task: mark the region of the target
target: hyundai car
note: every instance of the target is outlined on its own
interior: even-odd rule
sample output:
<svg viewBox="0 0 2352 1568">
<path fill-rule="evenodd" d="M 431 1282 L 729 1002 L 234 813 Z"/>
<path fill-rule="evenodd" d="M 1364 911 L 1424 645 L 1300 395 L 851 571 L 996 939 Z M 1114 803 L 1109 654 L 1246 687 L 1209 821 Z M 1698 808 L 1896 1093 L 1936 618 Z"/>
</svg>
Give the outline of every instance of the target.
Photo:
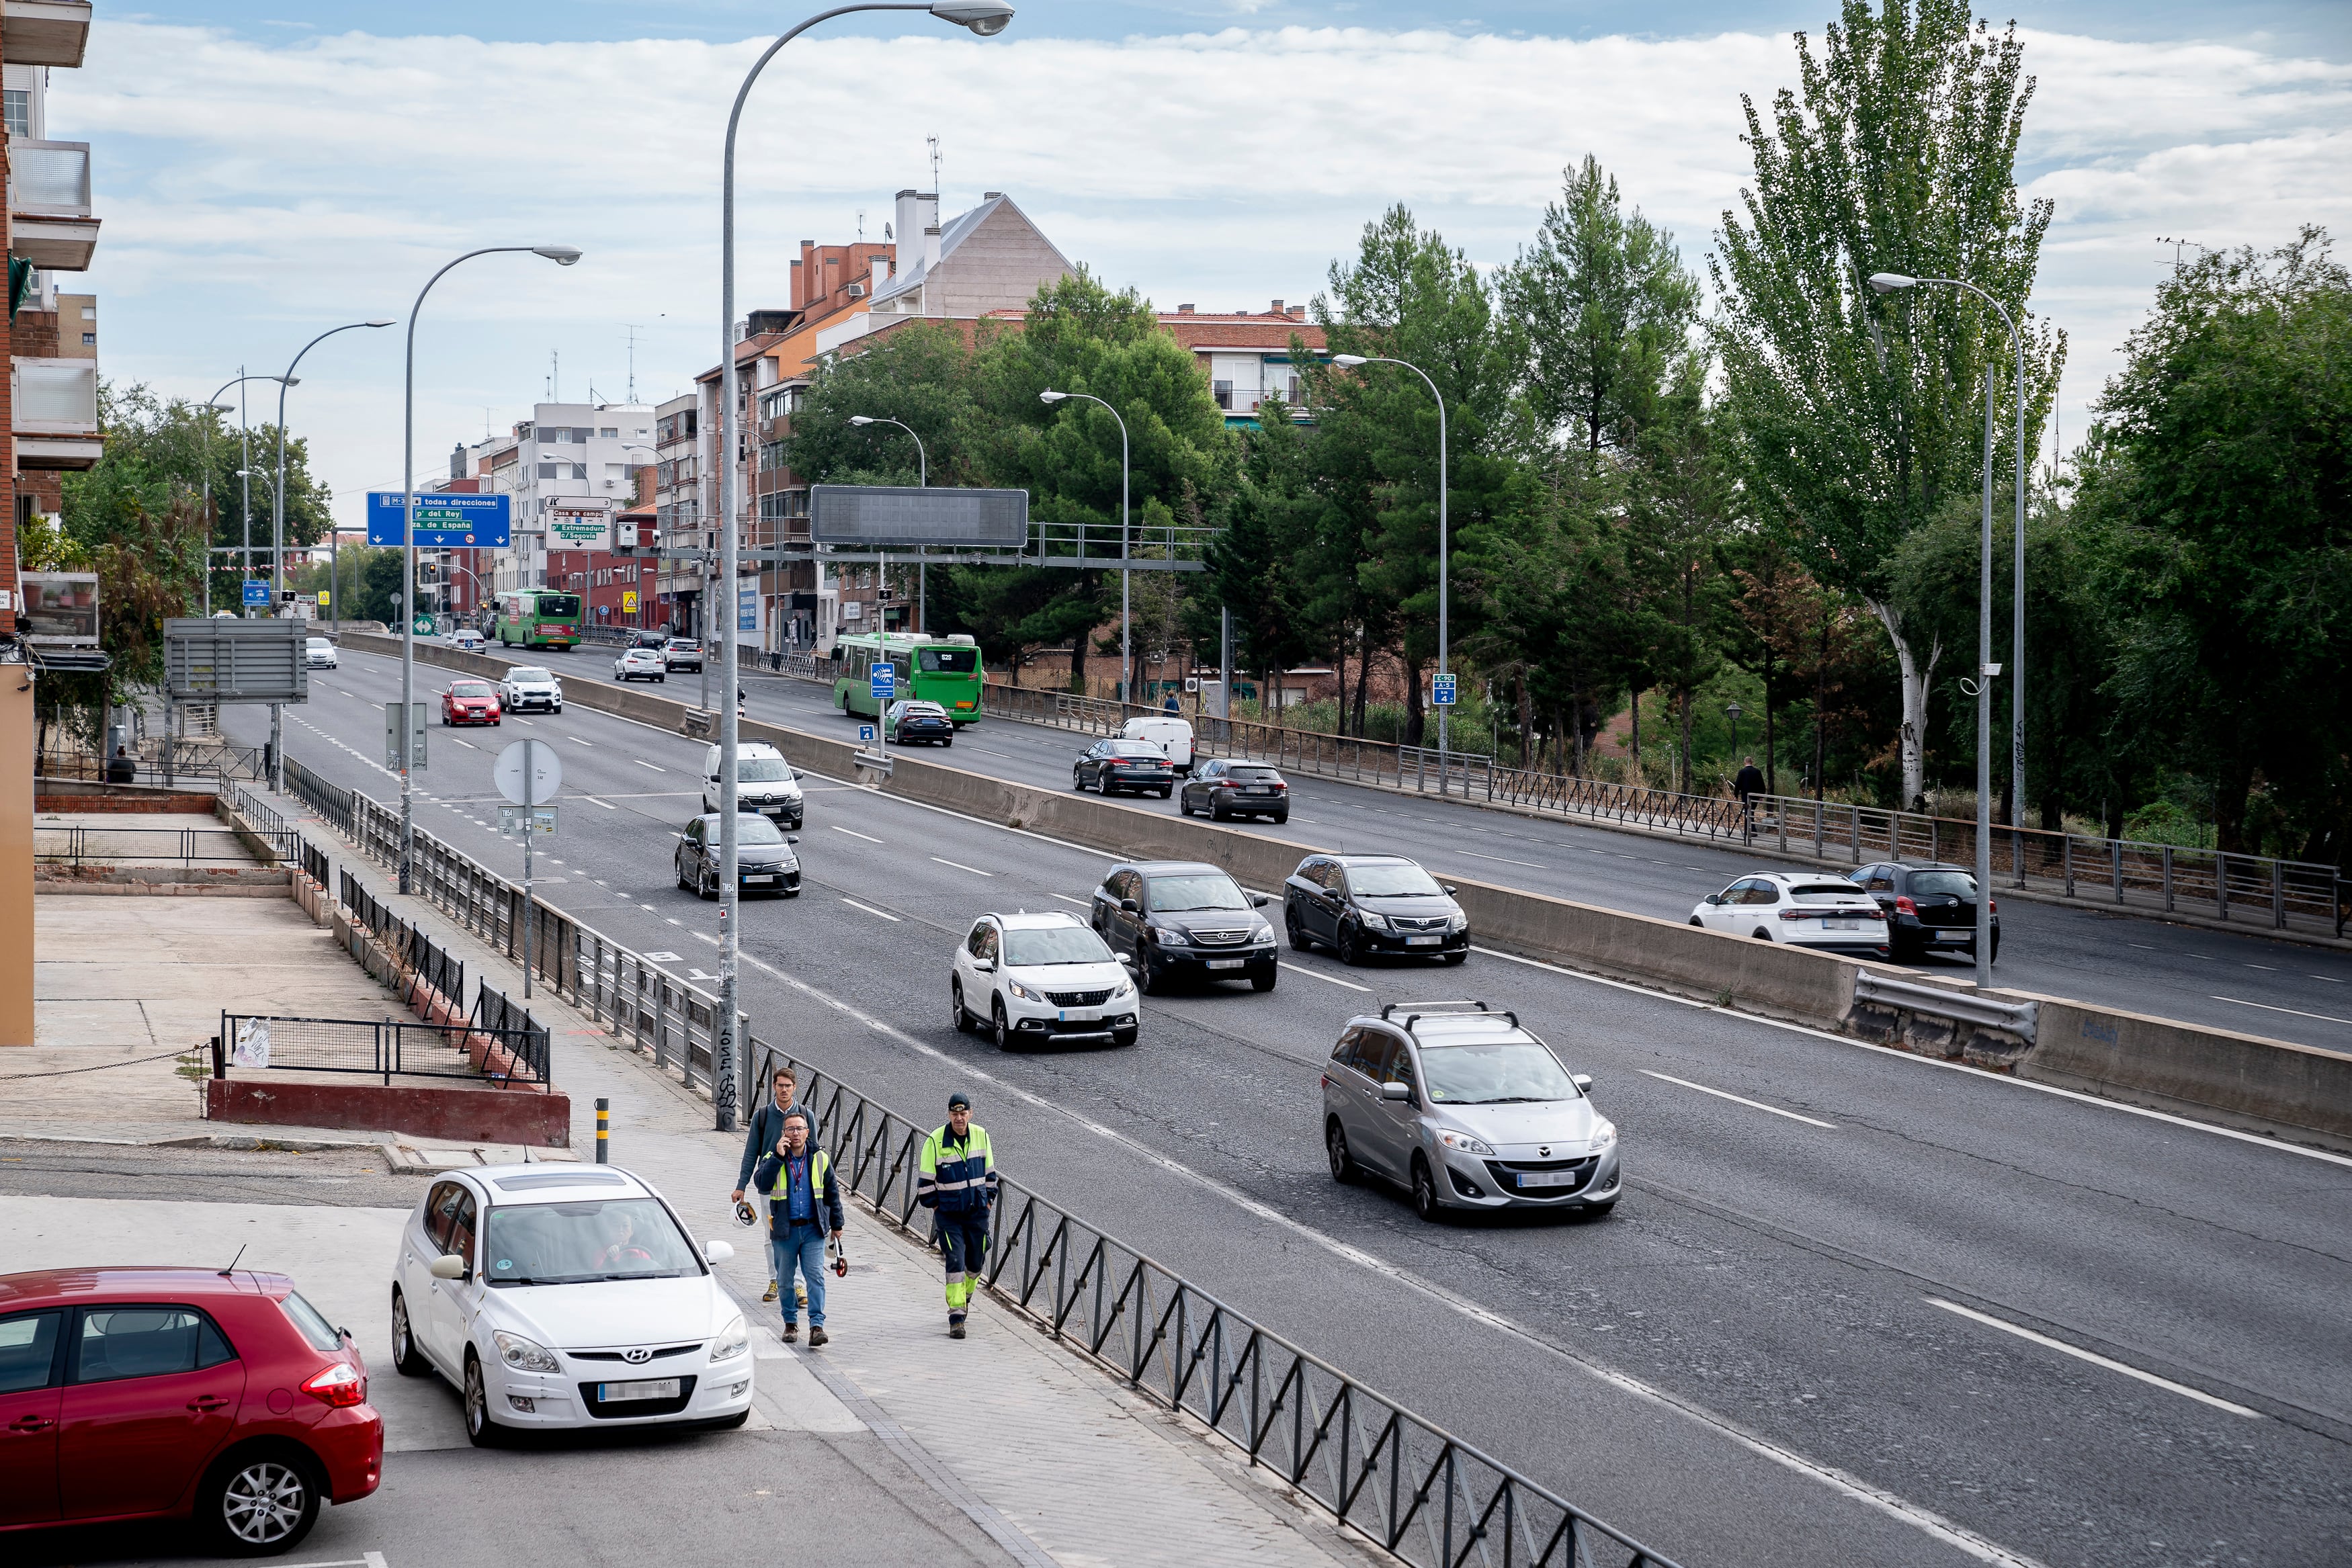
<svg viewBox="0 0 2352 1568">
<path fill-rule="evenodd" d="M 1472 1000 L 1391 1004 L 1346 1024 L 1322 1074 L 1324 1136 L 1330 1174 L 1343 1185 L 1370 1176 L 1405 1188 L 1423 1219 L 1438 1219 L 1445 1210 L 1549 1209 L 1607 1213 L 1622 1189 L 1617 1128 L 1591 1103 L 1591 1078 L 1567 1071 L 1546 1043 L 1522 1026 L 1515 1013 Z"/>
<path fill-rule="evenodd" d="M 1000 1050 L 1043 1043 L 1133 1045 L 1139 1033 L 1139 1001 L 1127 964 L 1116 957 L 1094 931 L 1066 913 L 983 914 L 973 925 L 951 958 L 950 1019 L 961 1032 L 985 1028 Z"/>
<path fill-rule="evenodd" d="M 772 893 L 788 898 L 799 895 L 803 871 L 793 848 L 798 839 L 783 832 L 763 816 L 744 810 L 738 814 L 737 846 L 739 893 Z M 718 897 L 721 885 L 721 817 L 714 811 L 691 820 L 682 831 L 673 857 L 677 883 L 708 900 Z"/>
<path fill-rule="evenodd" d="M 1276 988 L 1278 968 L 1273 926 L 1256 912 L 1271 900 L 1244 891 L 1223 868 L 1203 862 L 1149 862 L 1114 865 L 1095 891 L 1091 903 L 1091 924 L 1113 949 L 1132 959 L 1142 989 L 1152 993 L 1172 981 L 1246 979 L 1261 993 Z"/>
<path fill-rule="evenodd" d="M 501 703 L 497 689 L 486 680 L 458 680 L 445 690 L 441 698 L 442 720 L 445 726 L 480 724 L 498 727 L 501 720 Z"/>
<path fill-rule="evenodd" d="M 1730 935 L 1873 957 L 1889 957 L 1887 914 L 1866 892 L 1841 875 L 1826 873 L 1771 873 L 1741 877 L 1718 894 L 1709 894 L 1694 908 L 1688 924 Z"/>
<path fill-rule="evenodd" d="M 730 1245 L 712 1239 L 698 1247 L 667 1200 L 645 1180 L 618 1166 L 532 1164 L 469 1168 L 437 1179 L 401 1228 L 392 1286 L 392 1348 L 395 1370 L 416 1377 L 436 1371 L 461 1392 L 465 1428 L 475 1446 L 496 1447 L 515 1431 L 659 1425 L 739 1427 L 751 1412 L 754 1360 L 747 1316 L 710 1268 L 732 1256 Z"/>
<path fill-rule="evenodd" d="M 1290 946 L 1304 953 L 1318 945 L 1330 946 L 1343 963 L 1353 966 L 1375 956 L 1433 958 L 1460 965 L 1468 956 L 1470 939 L 1467 917 L 1453 896 L 1454 887 L 1437 883 L 1416 862 L 1401 856 L 1313 854 L 1304 858 L 1285 883 L 1285 925 Z"/>
<path fill-rule="evenodd" d="M 560 683 L 549 669 L 534 666 L 515 666 L 509 669 L 499 686 L 499 695 L 508 712 L 519 712 L 535 708 L 559 715 L 562 712 L 563 699 Z"/>
</svg>

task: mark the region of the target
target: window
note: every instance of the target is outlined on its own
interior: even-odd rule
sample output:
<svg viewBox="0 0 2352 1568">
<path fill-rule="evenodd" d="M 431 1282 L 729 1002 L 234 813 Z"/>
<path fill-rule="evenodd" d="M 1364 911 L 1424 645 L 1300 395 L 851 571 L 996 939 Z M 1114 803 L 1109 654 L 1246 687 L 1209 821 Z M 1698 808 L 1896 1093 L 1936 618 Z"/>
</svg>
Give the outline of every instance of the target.
<svg viewBox="0 0 2352 1568">
<path fill-rule="evenodd" d="M 47 1387 L 53 1382 L 56 1358 L 55 1354 L 63 1312 L 51 1311 L 0 1318 L 0 1396 Z"/>
<path fill-rule="evenodd" d="M 1388 1082 L 1390 1062 L 1399 1048 L 1396 1040 L 1385 1031 L 1367 1028 L 1358 1048 L 1355 1063 L 1358 1070 L 1377 1082 Z"/>
<path fill-rule="evenodd" d="M 617 427 L 604 427 L 598 430 L 599 436 L 603 438 L 615 439 L 619 437 L 620 433 Z"/>
<path fill-rule="evenodd" d="M 1213 396 L 1218 407 L 1229 411 L 1234 407 L 1234 383 L 1228 380 L 1213 381 Z"/>
<path fill-rule="evenodd" d="M 1363 1034 L 1362 1026 L 1355 1026 L 1344 1030 L 1335 1046 L 1331 1059 L 1334 1064 L 1353 1069 L 1355 1053 Z"/>
<path fill-rule="evenodd" d="M 1409 862 L 1359 864 L 1347 868 L 1347 883 L 1357 897 L 1411 896 L 1430 896 L 1441 894 L 1443 889 L 1419 866 Z"/>
<path fill-rule="evenodd" d="M 1430 1071 L 1430 1099 L 1437 1103 L 1462 1104 L 1570 1101 L 1580 1097 L 1571 1079 L 1547 1048 L 1530 1041 L 1452 1046 L 1424 1051 L 1424 1063 Z"/>
<path fill-rule="evenodd" d="M 428 1237 L 439 1251 L 446 1253 L 451 1227 L 459 1199 L 463 1197 L 463 1189 L 457 1182 L 444 1182 L 436 1188 L 429 1198 L 425 1218 L 425 1228 Z"/>
<path fill-rule="evenodd" d="M 341 1336 L 325 1316 L 298 1292 L 293 1292 L 280 1302 L 281 1308 L 310 1343 L 320 1352 L 333 1352 L 341 1348 Z"/>
<path fill-rule="evenodd" d="M 192 1372 L 234 1360 L 234 1353 L 207 1316 L 185 1307 L 141 1304 L 85 1309 L 76 1346 L 74 1381 L 84 1384 Z"/>
<path fill-rule="evenodd" d="M 539 439 L 541 444 L 569 444 L 572 438 L 571 431 L 567 428 L 551 428 L 539 433 Z"/>
<path fill-rule="evenodd" d="M 96 332 L 85 332 L 81 335 L 82 342 L 85 346 L 94 346 L 97 340 Z"/>
<path fill-rule="evenodd" d="M 452 1219 L 446 1251 L 467 1260 L 470 1266 L 477 1227 L 477 1210 L 473 1196 L 461 1190 L 459 1201 Z"/>
<path fill-rule="evenodd" d="M 638 1197 L 535 1204 L 503 1204 L 490 1210 L 488 1236 L 493 1245 L 484 1271 L 491 1285 L 549 1285 L 624 1278 L 674 1278 L 698 1275 L 703 1271 L 691 1246 L 663 1206 L 653 1198 Z"/>
<path fill-rule="evenodd" d="M 5 89 L 5 120 L 9 135 L 30 138 L 32 134 L 30 124 L 30 89 Z"/>
</svg>

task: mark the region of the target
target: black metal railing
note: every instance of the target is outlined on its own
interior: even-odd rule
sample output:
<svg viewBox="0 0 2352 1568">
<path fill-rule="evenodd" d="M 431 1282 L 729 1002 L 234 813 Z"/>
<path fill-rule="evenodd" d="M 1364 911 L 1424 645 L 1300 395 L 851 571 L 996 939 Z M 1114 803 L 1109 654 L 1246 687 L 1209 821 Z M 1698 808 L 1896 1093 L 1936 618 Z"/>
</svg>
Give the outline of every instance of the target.
<svg viewBox="0 0 2352 1568">
<path fill-rule="evenodd" d="M 104 824 L 35 826 L 34 858 L 37 862 L 71 865 L 175 862 L 185 867 L 200 862 L 229 862 L 251 865 L 261 860 L 247 836 L 233 829 L 160 828 Z M 280 861 L 291 853 L 292 832 L 284 830 L 251 835 Z"/>
<path fill-rule="evenodd" d="M 446 1025 L 391 1019 L 366 1020 L 223 1012 L 220 1033 L 211 1041 L 213 1077 L 226 1079 L 231 1067 L 380 1076 L 387 1084 L 395 1077 L 477 1079 L 487 1076 L 497 1082 L 543 1082 L 548 1048 L 545 1030 L 496 1028 L 471 1021 Z"/>
</svg>

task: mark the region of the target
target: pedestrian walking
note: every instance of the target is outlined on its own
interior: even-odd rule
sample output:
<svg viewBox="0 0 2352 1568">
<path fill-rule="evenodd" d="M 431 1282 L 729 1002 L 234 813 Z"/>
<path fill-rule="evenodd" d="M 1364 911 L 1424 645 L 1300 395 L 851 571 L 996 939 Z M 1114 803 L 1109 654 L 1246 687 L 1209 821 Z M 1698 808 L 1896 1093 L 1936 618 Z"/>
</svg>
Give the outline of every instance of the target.
<svg viewBox="0 0 2352 1568">
<path fill-rule="evenodd" d="M 964 1339 L 966 1316 L 976 1281 L 982 1272 L 990 1229 L 991 1209 L 998 1196 L 999 1183 L 987 1132 L 971 1122 L 970 1096 L 959 1091 L 950 1096 L 947 1124 L 929 1134 L 922 1149 L 917 1184 L 917 1201 L 934 1213 L 934 1240 L 942 1248 L 950 1337 Z"/>
<path fill-rule="evenodd" d="M 739 1169 L 737 1187 L 730 1193 L 730 1201 L 741 1203 L 746 1190 L 752 1187 L 755 1166 L 763 1155 L 774 1150 L 782 1138 L 784 1120 L 793 1110 L 804 1110 L 796 1100 L 796 1073 L 792 1067 L 779 1064 L 772 1076 L 772 1101 L 761 1106 L 751 1117 Z M 775 1301 L 779 1293 L 779 1280 L 772 1276 L 762 1301 Z M 810 1139 L 814 1142 L 819 1127 L 813 1112 L 809 1112 Z M 805 1305 L 804 1291 L 799 1299 L 799 1304 Z"/>
<path fill-rule="evenodd" d="M 813 1349 L 829 1342 L 825 1322 L 824 1250 L 827 1234 L 838 1249 L 845 1225 L 844 1207 L 828 1153 L 812 1145 L 812 1118 L 797 1107 L 784 1114 L 779 1145 L 761 1160 L 755 1173 L 755 1186 L 769 1199 L 772 1260 L 778 1281 L 790 1283 L 799 1273 L 793 1301 L 783 1309 L 785 1343 L 797 1342 L 799 1308 L 804 1300 L 811 1319 L 808 1343 Z"/>
<path fill-rule="evenodd" d="M 1734 779 L 1733 789 L 1741 806 L 1744 833 L 1752 837 L 1753 824 L 1753 798 L 1766 792 L 1767 785 L 1764 776 L 1750 755 L 1743 759 L 1743 766 Z"/>
</svg>

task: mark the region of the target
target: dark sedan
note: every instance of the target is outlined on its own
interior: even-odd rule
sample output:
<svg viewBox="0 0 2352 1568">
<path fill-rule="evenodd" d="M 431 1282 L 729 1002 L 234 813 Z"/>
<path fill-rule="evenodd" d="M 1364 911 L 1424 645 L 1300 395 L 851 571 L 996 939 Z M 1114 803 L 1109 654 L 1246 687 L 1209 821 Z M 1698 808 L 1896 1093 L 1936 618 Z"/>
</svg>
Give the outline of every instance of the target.
<svg viewBox="0 0 2352 1568">
<path fill-rule="evenodd" d="M 1168 757 L 1158 746 L 1147 741 L 1113 738 L 1099 741 L 1084 752 L 1073 767 L 1073 789 L 1082 791 L 1091 787 L 1100 793 L 1156 791 L 1162 800 L 1171 797 L 1176 774 Z"/>
<path fill-rule="evenodd" d="M 919 741 L 943 746 L 952 746 L 955 726 L 941 705 L 925 700 L 907 699 L 891 704 L 886 713 L 885 738 L 890 742 L 902 745 Z"/>
<path fill-rule="evenodd" d="M 765 892 L 791 897 L 800 894 L 802 868 L 792 847 L 798 837 L 782 832 L 773 822 L 758 813 L 739 812 L 737 831 L 739 893 Z M 721 856 L 720 817 L 715 812 L 693 818 L 681 833 L 674 859 L 677 884 L 709 900 L 719 896 Z"/>
<path fill-rule="evenodd" d="M 1214 821 L 1223 821 L 1230 816 L 1258 815 L 1279 824 L 1286 821 L 1289 811 L 1288 787 L 1276 769 L 1265 764 L 1228 759 L 1212 759 L 1200 764 L 1184 785 L 1179 797 L 1180 811 L 1186 817 L 1203 810 Z"/>
<path fill-rule="evenodd" d="M 1223 868 L 1200 862 L 1154 862 L 1114 865 L 1095 891 L 1090 910 L 1093 926 L 1116 953 L 1132 956 L 1139 988 L 1150 995 L 1177 978 L 1203 980 L 1248 978 L 1258 992 L 1274 989 L 1278 977 L 1274 929 L 1256 911 L 1270 901 L 1264 895 L 1245 893 Z"/>
<path fill-rule="evenodd" d="M 1290 946 L 1302 953 L 1319 944 L 1332 946 L 1343 963 L 1352 965 L 1376 955 L 1439 958 L 1448 964 L 1461 964 L 1468 955 L 1470 940 L 1466 917 L 1453 898 L 1453 887 L 1436 883 L 1416 862 L 1395 856 L 1318 854 L 1302 861 L 1285 885 L 1285 923 Z"/>
<path fill-rule="evenodd" d="M 1974 957 L 1977 886 L 1972 871 L 1953 864 L 1887 862 L 1863 866 L 1849 873 L 1850 879 L 1871 895 L 1886 914 L 1890 956 L 1896 963 L 1916 963 L 1932 952 L 1954 951 Z M 1990 958 L 1997 962 L 2001 941 L 1997 898 L 1989 908 L 1991 939 Z"/>
</svg>

